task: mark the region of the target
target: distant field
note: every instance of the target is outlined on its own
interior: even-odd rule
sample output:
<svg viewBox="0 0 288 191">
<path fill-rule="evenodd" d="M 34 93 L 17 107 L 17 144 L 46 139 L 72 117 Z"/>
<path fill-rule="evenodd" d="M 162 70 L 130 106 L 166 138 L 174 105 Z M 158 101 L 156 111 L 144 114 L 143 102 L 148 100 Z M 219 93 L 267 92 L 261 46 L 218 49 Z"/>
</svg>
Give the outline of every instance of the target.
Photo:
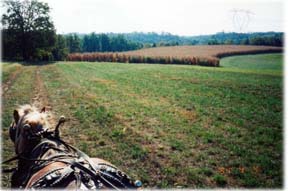
<svg viewBox="0 0 288 191">
<path fill-rule="evenodd" d="M 178 65 L 158 65 L 79 62 L 59 62 L 54 64 L 38 66 L 27 66 L 3 64 L 3 86 L 7 86 L 3 96 L 2 131 L 3 135 L 2 154 L 3 160 L 13 156 L 13 146 L 8 137 L 8 127 L 11 121 L 13 110 L 17 104 L 33 103 L 36 95 L 41 90 L 40 100 L 46 100 L 55 116 L 65 115 L 69 119 L 62 131 L 62 138 L 92 156 L 96 156 L 110 161 L 134 177 L 143 181 L 145 187 L 154 188 L 213 188 L 217 187 L 234 188 L 283 188 L 283 61 L 283 54 L 261 54 L 222 58 L 218 68 Z M 9 176 L 4 175 L 2 185 L 7 188 Z"/>
<path fill-rule="evenodd" d="M 235 45 L 199 45 L 195 46 L 179 46 L 161 47 L 142 49 L 134 51 L 123 52 L 113 53 L 76 53 L 68 55 L 68 61 L 95 61 L 112 62 L 141 63 L 145 63 L 178 64 L 195 65 L 214 66 L 219 66 L 219 59 L 226 56 L 247 54 L 268 53 L 282 52 L 284 50 L 280 47 L 259 46 Z"/>
<path fill-rule="evenodd" d="M 218 58 L 223 56 L 224 55 L 232 55 L 252 53 L 257 53 L 273 51 L 280 51 L 283 49 L 279 47 L 264 46 L 240 45 L 197 45 L 195 46 L 191 46 L 161 47 L 142 49 L 134 51 L 123 52 L 125 53 L 123 54 L 132 55 L 138 55 L 156 57 L 163 57 L 167 56 L 178 57 L 209 57 L 213 58 L 217 57 Z"/>
</svg>

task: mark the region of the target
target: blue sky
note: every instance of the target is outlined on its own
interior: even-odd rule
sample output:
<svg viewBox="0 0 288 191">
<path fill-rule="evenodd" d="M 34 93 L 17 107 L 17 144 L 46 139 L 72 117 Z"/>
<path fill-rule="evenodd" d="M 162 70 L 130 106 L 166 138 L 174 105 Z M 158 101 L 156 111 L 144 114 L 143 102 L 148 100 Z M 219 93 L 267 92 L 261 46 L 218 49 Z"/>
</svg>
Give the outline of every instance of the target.
<svg viewBox="0 0 288 191">
<path fill-rule="evenodd" d="M 48 3 L 52 9 L 51 14 L 58 33 L 62 33 L 77 32 L 82 33 L 99 32 L 115 32 L 117 33 L 139 31 L 146 32 L 168 32 L 179 35 L 191 35 L 210 34 L 222 31 L 228 32 L 237 31 L 235 32 L 277 31 L 284 31 L 285 16 L 284 15 L 284 0 L 243 0 L 239 1 L 235 0 L 203 0 L 199 1 L 187 0 L 80 0 L 76 1 L 62 0 L 42 0 Z"/>
</svg>

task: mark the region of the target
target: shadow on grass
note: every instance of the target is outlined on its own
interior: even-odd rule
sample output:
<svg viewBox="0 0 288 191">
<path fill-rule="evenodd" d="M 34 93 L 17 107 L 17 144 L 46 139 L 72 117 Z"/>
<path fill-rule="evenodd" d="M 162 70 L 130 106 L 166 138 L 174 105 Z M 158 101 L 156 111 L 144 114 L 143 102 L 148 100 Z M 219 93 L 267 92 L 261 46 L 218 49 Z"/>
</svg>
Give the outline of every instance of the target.
<svg viewBox="0 0 288 191">
<path fill-rule="evenodd" d="M 54 64 L 57 62 L 55 61 L 34 61 L 36 62 L 32 61 L 26 62 L 27 61 L 23 62 L 20 62 L 21 65 L 26 66 L 42 66 Z"/>
<path fill-rule="evenodd" d="M 16 61 L 10 60 L 1 60 L 1 62 L 9 63 L 13 64 L 11 63 L 18 63 L 24 66 L 43 66 L 53 64 L 54 64 L 58 61 L 20 61 L 14 60 Z"/>
</svg>

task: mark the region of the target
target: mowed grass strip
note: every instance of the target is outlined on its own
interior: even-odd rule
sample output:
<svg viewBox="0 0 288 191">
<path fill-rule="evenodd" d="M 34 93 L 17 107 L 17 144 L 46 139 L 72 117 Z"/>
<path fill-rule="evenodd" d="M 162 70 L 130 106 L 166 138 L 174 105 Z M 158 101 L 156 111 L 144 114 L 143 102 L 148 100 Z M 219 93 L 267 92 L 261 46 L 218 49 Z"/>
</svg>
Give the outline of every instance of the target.
<svg viewBox="0 0 288 191">
<path fill-rule="evenodd" d="M 18 70 L 20 70 L 21 66 L 20 64 L 16 63 L 1 63 L 1 67 L 2 71 L 1 75 L 2 81 L 2 87 L 3 85 L 3 84 L 7 83 L 8 80 L 12 78 L 13 74 L 14 73 Z"/>
<path fill-rule="evenodd" d="M 228 61 L 220 68 L 209 68 L 185 66 L 139 65 L 104 63 L 88 63 L 84 62 L 74 63 L 65 62 L 41 67 L 41 73 L 55 112 L 66 115 L 70 118 L 63 131 L 63 136 L 88 154 L 106 159 L 143 181 L 145 186 L 161 188 L 182 187 L 196 188 L 205 187 L 248 187 L 277 188 L 282 187 L 282 109 L 282 54 L 272 54 L 270 55 L 261 55 L 251 62 L 251 58 L 243 56 L 237 58 L 239 65 L 233 66 L 234 60 Z M 260 69 L 255 70 L 255 62 L 263 63 L 270 67 L 269 71 Z M 241 68 L 241 63 L 251 63 L 246 65 Z M 266 62 L 271 58 L 270 64 Z"/>
<path fill-rule="evenodd" d="M 24 104 L 31 103 L 33 95 L 33 91 L 34 84 L 33 84 L 35 77 L 35 71 L 36 67 L 30 66 L 22 67 L 17 65 L 14 67 L 21 67 L 21 72 L 15 80 L 11 85 L 12 85 L 8 90 L 2 97 L 2 155 L 2 160 L 6 160 L 11 157 L 15 155 L 14 150 L 14 146 L 9 136 L 9 127 L 12 121 L 13 117 L 13 111 L 20 105 Z M 10 186 L 10 174 L 2 174 L 1 186 L 6 188 Z M 14 71 L 14 69 L 9 69 L 15 65 L 11 66 L 8 64 L 3 66 L 3 76 L 10 76 Z M 14 167 L 15 163 L 11 164 L 3 165 L 2 168 L 9 168 Z"/>
<path fill-rule="evenodd" d="M 234 69 L 238 71 L 240 70 L 244 72 L 251 73 L 260 74 L 273 75 L 277 75 L 282 76 L 283 74 L 283 65 L 280 63 L 283 63 L 283 58 L 281 54 L 266 54 L 262 55 L 252 55 L 238 56 L 228 57 L 221 60 L 221 66 L 225 68 Z M 262 61 L 265 60 L 265 62 Z"/>
</svg>

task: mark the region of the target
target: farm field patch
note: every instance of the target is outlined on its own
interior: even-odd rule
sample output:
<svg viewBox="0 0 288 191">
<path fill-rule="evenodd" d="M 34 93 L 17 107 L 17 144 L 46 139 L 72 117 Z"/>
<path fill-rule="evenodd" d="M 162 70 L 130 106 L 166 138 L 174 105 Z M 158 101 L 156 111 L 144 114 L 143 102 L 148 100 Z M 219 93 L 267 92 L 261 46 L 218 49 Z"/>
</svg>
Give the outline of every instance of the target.
<svg viewBox="0 0 288 191">
<path fill-rule="evenodd" d="M 132 51 L 111 53 L 101 53 L 97 52 L 93 53 L 75 53 L 69 54 L 67 60 L 70 61 L 89 61 L 96 62 L 94 61 L 105 62 L 144 63 L 157 64 L 183 64 L 188 65 L 215 66 L 219 66 L 219 58 L 236 55 L 250 54 L 269 53 L 281 52 L 284 50 L 280 47 L 263 46 L 241 45 L 197 45 L 193 46 L 181 46 L 161 47 L 149 48 Z"/>
<path fill-rule="evenodd" d="M 186 57 L 190 56 L 201 57 L 222 57 L 222 55 L 227 54 L 238 54 L 251 52 L 251 53 L 259 51 L 259 52 L 264 51 L 262 52 L 269 51 L 278 51 L 283 49 L 280 47 L 263 46 L 243 45 L 194 45 L 196 46 L 191 46 L 161 47 L 142 49 L 134 51 L 130 51 L 124 52 L 125 54 L 130 55 L 135 55 L 156 56 L 154 57 L 161 56 Z"/>
<path fill-rule="evenodd" d="M 216 187 L 237 188 L 281 188 L 283 184 L 283 124 L 282 120 L 283 108 L 283 54 L 262 54 L 254 55 L 229 57 L 221 59 L 220 67 L 215 68 L 181 65 L 139 64 L 135 65 L 111 63 L 73 62 L 58 62 L 54 64 L 35 66 L 31 66 L 3 64 L 3 85 L 12 78 L 14 83 L 8 83 L 7 90 L 2 97 L 2 131 L 3 149 L 2 156 L 4 160 L 13 156 L 13 147 L 8 134 L 8 127 L 11 122 L 13 110 L 19 104 L 31 103 L 38 89 L 36 79 L 41 78 L 46 98 L 55 116 L 65 115 L 68 119 L 62 130 L 62 138 L 92 156 L 106 159 L 133 177 L 142 180 L 144 187 L 159 188 L 212 188 Z M 9 176 L 2 176 L 2 186 L 8 187 Z M 14 75 L 18 69 L 21 75 Z"/>
</svg>

